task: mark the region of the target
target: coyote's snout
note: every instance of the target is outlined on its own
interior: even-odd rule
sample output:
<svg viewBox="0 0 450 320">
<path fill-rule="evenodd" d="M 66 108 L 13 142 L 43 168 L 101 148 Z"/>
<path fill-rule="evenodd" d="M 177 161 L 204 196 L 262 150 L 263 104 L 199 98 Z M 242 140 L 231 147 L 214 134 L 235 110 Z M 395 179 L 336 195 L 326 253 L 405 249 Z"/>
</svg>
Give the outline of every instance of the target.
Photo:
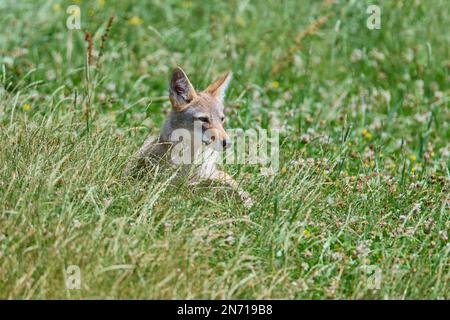
<svg viewBox="0 0 450 320">
<path fill-rule="evenodd" d="M 204 91 L 197 92 L 182 69 L 178 67 L 174 70 L 170 81 L 169 92 L 169 98 L 172 105 L 172 109 L 161 131 L 159 138 L 148 138 L 140 149 L 127 166 L 125 175 L 133 174 L 141 170 L 149 163 L 183 164 L 183 174 L 192 173 L 195 180 L 205 179 L 219 181 L 230 185 L 239 195 L 247 207 L 252 206 L 252 201 L 248 193 L 242 190 L 237 182 L 226 173 L 217 169 L 216 164 L 218 152 L 230 146 L 231 140 L 224 128 L 225 117 L 223 104 L 225 93 L 232 76 L 232 72 L 227 72 L 211 84 Z M 188 161 L 178 161 L 177 156 L 181 147 L 184 154 L 188 153 Z"/>
</svg>

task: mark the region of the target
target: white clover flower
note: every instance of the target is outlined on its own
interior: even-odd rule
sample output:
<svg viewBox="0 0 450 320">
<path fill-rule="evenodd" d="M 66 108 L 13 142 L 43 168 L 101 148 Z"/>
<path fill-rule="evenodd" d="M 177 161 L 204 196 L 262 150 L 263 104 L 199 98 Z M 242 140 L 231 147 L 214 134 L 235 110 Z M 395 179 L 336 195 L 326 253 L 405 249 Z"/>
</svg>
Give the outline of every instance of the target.
<svg viewBox="0 0 450 320">
<path fill-rule="evenodd" d="M 414 59 L 414 52 L 411 48 L 407 48 L 405 52 L 404 51 L 403 56 L 404 60 L 408 63 L 411 63 Z"/>
<path fill-rule="evenodd" d="M 434 98 L 437 100 L 442 100 L 442 99 L 444 95 L 445 94 L 441 91 L 436 91 L 434 94 Z"/>
<path fill-rule="evenodd" d="M 375 60 L 380 61 L 384 61 L 385 59 L 385 54 L 380 51 L 376 49 L 373 49 L 370 53 L 370 54 Z"/>
<path fill-rule="evenodd" d="M 362 50 L 358 49 L 354 49 L 351 54 L 351 55 L 350 59 L 352 63 L 355 63 L 361 60 L 363 56 L 363 54 Z"/>
<path fill-rule="evenodd" d="M 448 146 L 445 147 L 440 149 L 439 150 L 440 154 L 441 152 L 441 157 L 444 158 L 448 158 L 450 155 L 450 151 Z"/>
<path fill-rule="evenodd" d="M 429 119 L 430 115 L 431 117 L 431 112 L 426 112 L 428 113 L 420 114 L 416 114 L 414 117 L 414 119 L 420 123 L 427 123 Z"/>
<path fill-rule="evenodd" d="M 389 91 L 387 90 L 380 90 L 380 94 L 383 98 L 385 100 L 386 104 L 389 104 L 391 100 L 391 95 Z"/>
<path fill-rule="evenodd" d="M 116 91 L 116 84 L 113 82 L 111 82 L 106 85 L 106 89 L 109 91 Z"/>
</svg>

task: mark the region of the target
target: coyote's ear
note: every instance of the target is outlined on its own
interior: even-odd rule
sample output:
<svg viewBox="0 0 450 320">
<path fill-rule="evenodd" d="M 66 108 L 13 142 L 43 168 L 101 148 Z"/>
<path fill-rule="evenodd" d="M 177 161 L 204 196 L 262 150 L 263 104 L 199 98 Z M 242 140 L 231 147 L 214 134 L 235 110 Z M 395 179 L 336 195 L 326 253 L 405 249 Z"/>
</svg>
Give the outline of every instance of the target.
<svg viewBox="0 0 450 320">
<path fill-rule="evenodd" d="M 170 83 L 169 94 L 169 98 L 174 108 L 179 108 L 186 104 L 190 102 L 195 98 L 197 94 L 195 90 L 184 71 L 179 67 L 174 69 Z"/>
<path fill-rule="evenodd" d="M 222 101 L 224 100 L 225 92 L 227 88 L 228 87 L 232 77 L 232 72 L 228 71 L 215 81 L 207 87 L 206 91 L 218 98 Z"/>
</svg>

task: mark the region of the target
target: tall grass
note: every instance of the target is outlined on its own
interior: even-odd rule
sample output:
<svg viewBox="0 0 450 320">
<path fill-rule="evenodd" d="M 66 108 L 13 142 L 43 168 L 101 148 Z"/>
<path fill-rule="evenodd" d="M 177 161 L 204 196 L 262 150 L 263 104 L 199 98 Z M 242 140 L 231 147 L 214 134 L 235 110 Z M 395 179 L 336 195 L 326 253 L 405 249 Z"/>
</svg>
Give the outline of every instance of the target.
<svg viewBox="0 0 450 320">
<path fill-rule="evenodd" d="M 154 1 L 147 3 L 129 0 L 113 3 L 81 1 L 82 31 L 65 29 L 66 7 L 71 3 L 63 1 L 5 1 L 0 4 L 0 23 L 4 28 L 0 38 L 0 298 L 295 298 L 434 298 L 448 299 L 449 259 L 448 233 L 449 177 L 449 39 L 444 30 L 450 21 L 446 1 L 382 1 L 382 29 L 370 31 L 365 27 L 367 1 L 296 1 L 240 2 Z M 269 128 L 276 123 L 281 127 L 280 171 L 271 176 L 261 175 L 259 166 L 226 166 L 252 195 L 256 205 L 248 210 L 221 186 L 205 187 L 171 183 L 172 173 L 156 168 L 140 181 L 122 180 L 123 167 L 148 134 L 156 134 L 170 106 L 166 98 L 169 72 L 174 65 L 182 65 L 198 88 L 206 85 L 223 70 L 232 69 L 235 75 L 227 99 L 228 128 Z M 82 288 L 72 291 L 64 284 L 68 265 L 80 266 Z M 92 34 L 94 60 L 101 55 L 101 65 L 92 64 L 87 78 L 85 31 Z M 367 265 L 380 269 L 380 288 L 370 289 Z M 299 41 L 294 38 L 314 28 Z M 101 37 L 109 31 L 106 46 Z"/>
</svg>

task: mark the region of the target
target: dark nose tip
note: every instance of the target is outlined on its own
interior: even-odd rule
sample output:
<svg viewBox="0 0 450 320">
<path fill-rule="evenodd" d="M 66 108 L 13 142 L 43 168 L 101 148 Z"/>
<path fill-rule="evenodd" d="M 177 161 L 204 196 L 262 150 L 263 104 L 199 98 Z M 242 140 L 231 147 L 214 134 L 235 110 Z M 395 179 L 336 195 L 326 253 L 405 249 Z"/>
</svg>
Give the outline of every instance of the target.
<svg viewBox="0 0 450 320">
<path fill-rule="evenodd" d="M 223 148 L 226 148 L 230 146 L 231 144 L 231 143 L 230 139 L 224 139 L 223 142 Z"/>
</svg>

